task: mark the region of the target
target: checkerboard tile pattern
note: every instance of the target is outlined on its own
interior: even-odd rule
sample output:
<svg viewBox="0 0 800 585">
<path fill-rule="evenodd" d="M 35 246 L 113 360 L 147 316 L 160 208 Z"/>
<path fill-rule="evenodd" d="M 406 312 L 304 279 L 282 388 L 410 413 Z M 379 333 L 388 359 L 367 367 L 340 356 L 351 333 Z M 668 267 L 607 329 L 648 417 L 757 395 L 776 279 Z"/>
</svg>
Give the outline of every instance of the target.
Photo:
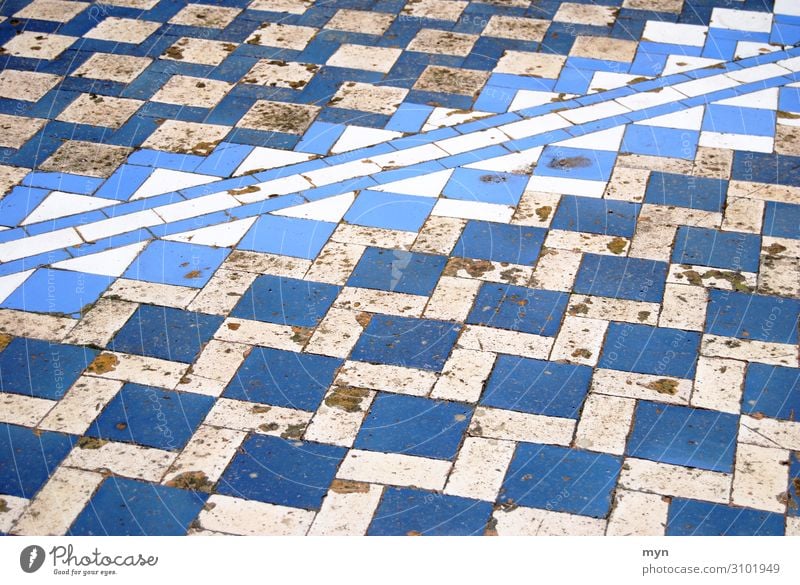
<svg viewBox="0 0 800 585">
<path fill-rule="evenodd" d="M 561 2 L 227 0 L 211 4 L 151 0 L 92 4 L 69 0 L 33 0 L 0 6 L 0 425 L 0 534 L 610 534 L 797 534 L 800 466 L 798 319 L 800 315 L 800 151 L 795 130 L 800 107 L 800 16 L 790 2 L 651 1 Z"/>
</svg>

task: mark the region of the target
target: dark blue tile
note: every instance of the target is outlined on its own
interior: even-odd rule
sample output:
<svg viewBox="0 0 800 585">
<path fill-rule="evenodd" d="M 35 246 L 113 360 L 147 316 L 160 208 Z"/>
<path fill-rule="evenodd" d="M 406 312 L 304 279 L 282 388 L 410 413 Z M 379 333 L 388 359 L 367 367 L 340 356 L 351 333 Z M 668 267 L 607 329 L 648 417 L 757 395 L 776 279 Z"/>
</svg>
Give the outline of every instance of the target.
<svg viewBox="0 0 800 585">
<path fill-rule="evenodd" d="M 758 414 L 773 418 L 796 421 L 800 416 L 800 369 L 776 366 L 758 363 L 750 363 L 747 368 L 742 405 L 742 412 L 748 414 Z"/>
<path fill-rule="evenodd" d="M 757 272 L 759 267 L 760 237 L 756 234 L 718 230 L 714 229 L 686 226 L 679 226 L 672 254 L 672 263 L 706 266 L 734 271 Z"/>
<path fill-rule="evenodd" d="M 467 405 L 399 394 L 379 393 L 373 402 L 361 426 L 354 444 L 355 448 L 381 452 L 398 453 L 438 459 L 454 459 L 472 415 L 472 407 Z"/>
<path fill-rule="evenodd" d="M 22 338 L 15 338 L 0 354 L 0 391 L 25 395 L 52 400 L 59 400 L 96 356 L 98 352 L 88 348 L 52 343 L 45 341 Z"/>
<path fill-rule="evenodd" d="M 231 317 L 255 320 L 286 325 L 292 325 L 304 327 L 313 327 L 318 324 L 339 293 L 340 287 L 333 285 L 270 275 L 262 275 L 256 279 L 248 290 L 242 297 L 231 313 Z"/>
<path fill-rule="evenodd" d="M 535 289 L 519 286 L 490 283 L 483 283 L 467 320 L 468 323 L 537 334 L 547 336 L 556 336 L 569 297 L 566 293 Z"/>
<path fill-rule="evenodd" d="M 779 536 L 784 534 L 784 518 L 780 514 L 745 508 L 736 508 L 720 504 L 680 498 L 673 498 L 670 504 L 666 530 L 666 536 Z"/>
<path fill-rule="evenodd" d="M 637 204 L 621 201 L 564 195 L 561 199 L 551 225 L 551 229 L 557 229 L 627 237 L 632 237 L 635 229 L 636 221 L 640 206 Z"/>
<path fill-rule="evenodd" d="M 309 411 L 316 411 L 343 360 L 325 356 L 279 350 L 270 348 L 254 347 L 238 370 L 224 392 L 226 398 L 242 400 Z"/>
<path fill-rule="evenodd" d="M 700 334 L 676 329 L 660 328 L 637 324 L 612 322 L 609 326 L 598 367 L 623 371 L 691 379 L 694 375 L 700 343 Z"/>
<path fill-rule="evenodd" d="M 661 205 L 684 207 L 716 212 L 721 212 L 727 191 L 727 181 L 715 179 L 683 175 L 669 174 L 655 171 L 651 173 L 645 193 L 645 202 Z"/>
<path fill-rule="evenodd" d="M 440 321 L 392 316 L 376 314 L 371 319 L 358 341 L 351 354 L 351 358 L 355 360 L 429 370 L 440 371 L 448 357 L 460 330 L 458 325 Z"/>
<path fill-rule="evenodd" d="M 491 503 L 454 496 L 408 488 L 395 488 L 391 487 L 386 489 L 367 532 L 368 535 L 391 536 L 419 535 L 426 536 L 466 536 L 483 534 L 492 511 Z"/>
<path fill-rule="evenodd" d="M 786 298 L 774 297 L 711 289 L 705 331 L 714 335 L 761 341 L 790 344 L 798 343 L 797 327 L 800 314 L 800 301 Z"/>
<path fill-rule="evenodd" d="M 335 475 L 337 469 L 347 450 L 337 446 L 284 439 L 272 436 L 254 435 L 244 442 L 218 483 L 217 492 L 236 497 L 298 508 L 318 510 Z"/>
<path fill-rule="evenodd" d="M 106 479 L 74 522 L 67 533 L 72 536 L 176 536 L 185 535 L 191 522 L 197 517 L 209 495 L 201 493 L 186 491 L 157 484 L 118 477 L 111 476 Z"/>
<path fill-rule="evenodd" d="M 500 355 L 497 359 L 480 401 L 482 405 L 536 414 L 577 419 L 591 380 L 592 369 L 585 366 L 531 359 L 508 355 Z"/>
<path fill-rule="evenodd" d="M 765 214 L 762 235 L 767 236 L 800 239 L 800 205 L 771 201 L 767 201 L 765 207 Z"/>
<path fill-rule="evenodd" d="M 639 400 L 635 411 L 633 429 L 628 440 L 626 452 L 629 456 L 659 462 L 728 473 L 732 472 L 736 445 L 739 416 L 727 413 Z"/>
<path fill-rule="evenodd" d="M 347 282 L 348 286 L 367 288 L 427 296 L 433 292 L 446 262 L 446 257 L 435 255 L 370 247 L 365 250 Z"/>
<path fill-rule="evenodd" d="M 622 458 L 600 453 L 592 453 L 564 447 L 519 442 L 500 491 L 499 502 L 600 518 L 606 517 L 610 508 L 612 496 L 621 467 Z"/>
<path fill-rule="evenodd" d="M 456 168 L 443 190 L 443 195 L 448 198 L 516 206 L 527 184 L 529 178 L 523 175 L 474 169 Z"/>
<path fill-rule="evenodd" d="M 663 296 L 669 264 L 659 261 L 606 255 L 584 254 L 575 282 L 574 289 L 576 293 L 647 302 L 661 302 Z"/>
<path fill-rule="evenodd" d="M 0 422 L 0 493 L 12 496 L 30 499 L 45 483 L 72 448 L 75 437 L 61 433 L 42 431 Z"/>
<path fill-rule="evenodd" d="M 466 225 L 453 251 L 453 255 L 468 258 L 527 265 L 533 265 L 538 258 L 546 233 L 546 229 L 516 225 L 470 220 Z"/>
<path fill-rule="evenodd" d="M 731 179 L 736 180 L 771 184 L 790 185 L 800 185 L 800 157 L 774 154 L 735 151 Z"/>
<path fill-rule="evenodd" d="M 193 362 L 206 342 L 211 338 L 223 321 L 223 317 L 166 307 L 142 304 L 118 332 L 108 345 L 111 350 L 188 363 Z"/>
<path fill-rule="evenodd" d="M 180 392 L 136 384 L 127 383 L 107 405 L 87 431 L 87 435 L 111 441 L 132 443 L 169 451 L 182 450 L 215 402 L 213 397 L 187 392 Z"/>
</svg>

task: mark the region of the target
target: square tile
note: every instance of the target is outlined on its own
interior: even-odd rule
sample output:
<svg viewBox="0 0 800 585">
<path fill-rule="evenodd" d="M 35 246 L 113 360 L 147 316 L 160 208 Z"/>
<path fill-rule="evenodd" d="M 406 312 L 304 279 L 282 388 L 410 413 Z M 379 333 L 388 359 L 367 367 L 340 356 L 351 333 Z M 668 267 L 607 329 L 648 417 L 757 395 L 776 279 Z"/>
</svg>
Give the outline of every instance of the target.
<svg viewBox="0 0 800 585">
<path fill-rule="evenodd" d="M 538 258 L 546 233 L 546 229 L 516 225 L 470 220 L 466 225 L 451 255 L 468 258 L 527 265 L 533 265 Z"/>
<path fill-rule="evenodd" d="M 483 283 L 467 320 L 468 323 L 553 337 L 557 334 L 568 299 L 568 294 L 564 293 L 512 285 L 500 285 L 492 283 Z"/>
<path fill-rule="evenodd" d="M 468 2 L 460 0 L 417 0 L 413 2 L 407 2 L 402 11 L 402 14 L 423 19 L 438 20 L 456 22 L 459 18 L 464 10 L 468 6 Z"/>
<path fill-rule="evenodd" d="M 660 205 L 684 207 L 716 212 L 720 212 L 726 197 L 729 182 L 716 179 L 659 172 L 654 170 L 650 175 L 645 194 L 645 202 Z"/>
<path fill-rule="evenodd" d="M 558 78 L 566 60 L 565 56 L 554 54 L 507 50 L 498 61 L 494 72 L 554 79 Z"/>
<path fill-rule="evenodd" d="M 61 35 L 57 34 L 23 31 L 13 37 L 3 45 L 4 53 L 16 57 L 21 57 L 35 59 L 44 59 L 51 60 L 56 58 L 60 55 L 76 41 L 76 37 Z"/>
<path fill-rule="evenodd" d="M 0 114 L 0 147 L 11 148 L 19 148 L 44 127 L 46 120 L 42 119 Z"/>
<path fill-rule="evenodd" d="M 557 446 L 528 443 L 518 443 L 500 492 L 499 502 L 600 518 L 606 517 L 611 507 L 612 496 L 622 464 L 621 458 L 601 453 L 594 453 Z"/>
<path fill-rule="evenodd" d="M 797 228 L 800 223 L 800 204 L 794 204 L 771 201 L 765 202 L 765 212 L 762 233 L 762 235 L 767 236 L 796 239 L 800 239 L 800 232 Z"/>
<path fill-rule="evenodd" d="M 92 305 L 109 285 L 112 279 L 108 277 L 42 267 L 38 269 L 19 286 L 1 303 L 0 307 L 40 313 L 56 313 L 78 318 Z"/>
<path fill-rule="evenodd" d="M 363 10 L 339 9 L 334 15 L 324 26 L 324 28 L 365 34 L 378 35 L 383 35 L 395 19 L 395 15 L 390 13 L 386 13 Z"/>
<path fill-rule="evenodd" d="M 563 22 L 575 25 L 589 25 L 602 27 L 612 26 L 615 22 L 619 9 L 612 6 L 601 6 L 590 4 L 562 2 L 553 18 L 553 22 Z"/>
<path fill-rule="evenodd" d="M 431 65 L 427 67 L 419 77 L 413 89 L 441 93 L 451 93 L 469 96 L 474 96 L 482 89 L 489 77 L 489 72 Z"/>
<path fill-rule="evenodd" d="M 560 200 L 558 207 L 551 224 L 551 229 L 556 229 L 626 237 L 633 237 L 640 205 L 623 201 L 571 196 L 565 194 Z"/>
<path fill-rule="evenodd" d="M 756 363 L 750 363 L 747 368 L 742 405 L 742 413 L 785 420 L 796 420 L 800 411 L 800 369 Z"/>
<path fill-rule="evenodd" d="M 119 128 L 137 111 L 144 102 L 138 100 L 91 94 L 80 94 L 69 106 L 60 113 L 56 119 L 67 122 L 112 128 Z"/>
<path fill-rule="evenodd" d="M 376 47 L 352 44 L 342 44 L 331 56 L 326 62 L 328 66 L 388 73 L 402 53 L 402 49 L 383 47 Z"/>
<path fill-rule="evenodd" d="M 383 536 L 459 536 L 482 535 L 486 529 L 492 510 L 491 503 L 449 495 L 409 488 L 386 488 L 366 535 Z"/>
<path fill-rule="evenodd" d="M 590 254 L 584 254 L 577 276 L 574 287 L 576 293 L 645 302 L 653 302 L 660 303 L 663 297 L 667 274 L 669 266 L 664 262 L 635 258 Z"/>
<path fill-rule="evenodd" d="M 181 242 L 154 240 L 138 256 L 123 274 L 124 278 L 164 284 L 202 288 L 208 281 L 230 252 L 228 248 L 217 248 Z"/>
<path fill-rule="evenodd" d="M 313 0 L 254 0 L 247 5 L 250 10 L 259 10 L 273 12 L 303 15 L 309 7 L 313 4 Z"/>
<path fill-rule="evenodd" d="M 230 127 L 213 124 L 205 124 L 172 120 L 166 120 L 145 140 L 141 147 L 183 154 L 192 154 L 204 156 L 211 154 L 216 146 L 230 131 Z"/>
<path fill-rule="evenodd" d="M 475 43 L 479 37 L 477 35 L 422 28 L 407 46 L 405 50 L 425 53 L 449 55 L 465 57 L 470 54 Z"/>
<path fill-rule="evenodd" d="M 96 177 L 107 178 L 126 160 L 131 148 L 74 140 L 67 140 L 47 159 L 40 166 L 40 170 L 61 172 Z"/>
<path fill-rule="evenodd" d="M 396 230 L 411 231 L 418 232 L 432 210 L 435 203 L 433 198 L 365 190 L 360 192 L 344 217 L 345 221 L 352 224 Z"/>
<path fill-rule="evenodd" d="M 501 409 L 551 416 L 577 419 L 587 393 L 592 375 L 592 369 L 585 366 L 531 359 L 508 355 L 499 355 L 495 363 L 494 368 L 480 400 L 480 404 Z"/>
<path fill-rule="evenodd" d="M 108 345 L 110 350 L 187 363 L 193 362 L 206 342 L 212 337 L 222 322 L 223 316 L 210 315 L 166 307 L 142 304 L 138 308 L 114 337 Z"/>
<path fill-rule="evenodd" d="M 444 188 L 443 195 L 448 198 L 508 205 L 517 205 L 528 182 L 528 177 L 512 173 L 496 172 L 474 169 L 456 168 Z"/>
<path fill-rule="evenodd" d="M 236 43 L 189 37 L 182 37 L 173 44 L 167 48 L 160 57 L 164 59 L 204 65 L 218 66 L 238 47 Z"/>
<path fill-rule="evenodd" d="M 534 175 L 541 176 L 557 177 L 567 179 L 578 179 L 598 181 L 607 181 L 610 177 L 616 158 L 616 152 L 600 151 L 559 146 L 546 146 L 542 153 L 534 170 Z"/>
<path fill-rule="evenodd" d="M 296 218 L 261 215 L 240 242 L 237 249 L 271 253 L 288 256 L 309 259 L 315 259 L 326 242 L 336 227 L 335 223 L 322 222 Z"/>
<path fill-rule="evenodd" d="M 445 256 L 409 252 L 401 250 L 389 250 L 381 248 L 367 247 L 347 282 L 348 286 L 367 288 L 427 296 L 433 292 L 447 260 Z"/>
<path fill-rule="evenodd" d="M 34 0 L 15 13 L 14 18 L 30 20 L 41 20 L 64 23 L 68 22 L 88 7 L 90 3 L 61 0 Z"/>
<path fill-rule="evenodd" d="M 84 509 L 78 516 L 68 531 L 68 535 L 75 536 L 178 536 L 185 535 L 191 523 L 201 511 L 208 496 L 207 494 L 187 491 L 162 485 L 119 477 L 108 476 Z"/>
<path fill-rule="evenodd" d="M 94 53 L 72 73 L 73 76 L 91 79 L 98 79 L 125 83 L 129 83 L 141 74 L 151 63 L 153 59 L 128 55 L 119 55 L 103 53 Z"/>
<path fill-rule="evenodd" d="M 676 236 L 672 256 L 672 263 L 706 266 L 736 271 L 757 272 L 759 268 L 760 238 L 757 234 L 738 232 L 732 232 L 714 229 L 686 226 L 680 226 Z"/>
<path fill-rule="evenodd" d="M 107 17 L 86 33 L 84 34 L 84 38 L 94 39 L 133 44 L 141 44 L 152 34 L 161 27 L 160 23 L 145 20 L 113 17 Z"/>
<path fill-rule="evenodd" d="M 784 519 L 782 515 L 765 511 L 727 506 L 720 504 L 680 498 L 673 498 L 670 503 L 665 535 L 670 536 L 782 536 L 784 532 Z"/>
<path fill-rule="evenodd" d="M 183 25 L 196 27 L 213 28 L 222 29 L 228 26 L 241 11 L 241 9 L 218 6 L 198 4 L 189 4 L 183 8 L 168 21 L 171 24 Z"/>
<path fill-rule="evenodd" d="M 151 101 L 187 106 L 210 108 L 218 104 L 232 88 L 233 84 L 221 81 L 180 75 L 173 75 L 151 99 Z"/>
<path fill-rule="evenodd" d="M 61 81 L 61 77 L 45 73 L 40 73 L 28 71 L 21 71 L 10 69 L 3 69 L 0 73 L 0 98 L 19 100 L 31 102 L 35 102 L 39 100 Z"/>
<path fill-rule="evenodd" d="M 318 29 L 310 27 L 278 23 L 264 22 L 244 41 L 248 44 L 273 47 L 287 49 L 297 51 L 302 51 L 316 34 Z"/>
<path fill-rule="evenodd" d="M 342 364 L 342 360 L 325 356 L 292 352 L 254 346 L 223 393 L 228 398 L 314 412 L 317 409 L 331 384 L 338 368 Z"/>
<path fill-rule="evenodd" d="M 354 448 L 389 453 L 399 453 L 431 458 L 452 460 L 457 453 L 472 414 L 472 406 L 401 394 L 379 393 L 374 400 L 357 436 L 354 444 Z"/>
<path fill-rule="evenodd" d="M 43 431 L 4 423 L 0 423 L 0 494 L 30 499 L 38 492 L 74 445 L 74 437 L 60 433 Z"/>
<path fill-rule="evenodd" d="M 570 51 L 570 56 L 629 63 L 633 61 L 636 54 L 638 44 L 636 41 L 620 39 L 608 37 L 578 35 Z"/>
<path fill-rule="evenodd" d="M 398 317 L 376 314 L 372 318 L 359 339 L 351 354 L 351 359 L 361 361 L 415 368 L 426 370 L 441 371 L 459 334 L 460 326 L 441 321 Z"/>
<path fill-rule="evenodd" d="M 382 86 L 356 82 L 344 82 L 329 103 L 331 107 L 363 111 L 386 115 L 390 115 L 394 113 L 403 101 L 408 93 L 408 89 L 386 86 Z"/>
<path fill-rule="evenodd" d="M 636 407 L 633 427 L 626 449 L 628 456 L 682 466 L 729 473 L 733 471 L 733 466 L 739 417 L 728 413 L 639 400 Z"/>
<path fill-rule="evenodd" d="M 763 109 L 738 107 L 729 105 L 710 104 L 706 105 L 702 126 L 702 130 L 706 131 L 733 134 L 742 134 L 756 136 L 773 136 L 775 131 L 776 115 L 774 111 Z"/>
<path fill-rule="evenodd" d="M 187 392 L 180 392 L 136 384 L 126 383 L 108 403 L 86 432 L 86 435 L 110 441 L 131 443 L 169 451 L 182 450 L 215 402 L 213 397 Z"/>
<path fill-rule="evenodd" d="M 694 377 L 700 342 L 700 333 L 667 328 L 659 328 L 638 324 L 610 322 L 598 367 L 622 371 L 690 379 Z"/>
<path fill-rule="evenodd" d="M 542 41 L 551 23 L 547 20 L 498 15 L 492 15 L 482 33 L 483 36 L 515 40 L 538 42 Z"/>
<path fill-rule="evenodd" d="M 257 278 L 240 300 L 231 313 L 231 317 L 304 327 L 315 327 L 324 316 L 341 289 L 334 285 L 271 275 L 262 275 Z"/>
<path fill-rule="evenodd" d="M 264 131 L 280 132 L 290 134 L 303 134 L 311 124 L 321 108 L 315 106 L 263 100 L 258 100 L 237 123 L 237 127 L 249 128 Z"/>
<path fill-rule="evenodd" d="M 741 293 L 710 288 L 709 294 L 710 300 L 707 311 L 706 332 L 715 335 L 786 344 L 795 344 L 798 340 L 797 323 L 800 316 L 800 301 L 793 299 Z"/>
<path fill-rule="evenodd" d="M 645 125 L 632 124 L 626 128 L 620 152 L 654 156 L 676 158 L 688 160 L 695 160 L 700 134 L 699 132 L 694 131 Z"/>
<path fill-rule="evenodd" d="M 0 354 L 0 391 L 10 393 L 19 394 L 52 400 L 60 400 L 97 354 L 96 351 L 85 347 L 57 344 L 39 340 L 22 338 L 14 338 Z"/>
<path fill-rule="evenodd" d="M 293 507 L 315 510 L 319 509 L 338 468 L 347 450 L 337 446 L 283 439 L 278 437 L 253 435 L 244 442 L 219 481 L 217 492 L 235 497 Z"/>
<path fill-rule="evenodd" d="M 256 84 L 271 87 L 279 87 L 295 89 L 302 89 L 314 76 L 319 69 L 319 65 L 278 60 L 259 60 L 242 79 L 242 83 Z"/>
</svg>

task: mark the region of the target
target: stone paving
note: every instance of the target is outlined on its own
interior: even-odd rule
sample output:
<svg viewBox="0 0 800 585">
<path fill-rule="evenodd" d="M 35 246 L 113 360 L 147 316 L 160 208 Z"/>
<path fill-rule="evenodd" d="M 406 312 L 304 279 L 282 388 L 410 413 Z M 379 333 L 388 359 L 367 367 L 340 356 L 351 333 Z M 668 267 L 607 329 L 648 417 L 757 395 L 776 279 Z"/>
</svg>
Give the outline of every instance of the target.
<svg viewBox="0 0 800 585">
<path fill-rule="evenodd" d="M 800 535 L 800 361 L 800 3 L 793 0 L 483 0 L 224 0 L 200 3 L 175 0 L 13 0 L 0 6 L 0 534 L 309 535 Z"/>
</svg>

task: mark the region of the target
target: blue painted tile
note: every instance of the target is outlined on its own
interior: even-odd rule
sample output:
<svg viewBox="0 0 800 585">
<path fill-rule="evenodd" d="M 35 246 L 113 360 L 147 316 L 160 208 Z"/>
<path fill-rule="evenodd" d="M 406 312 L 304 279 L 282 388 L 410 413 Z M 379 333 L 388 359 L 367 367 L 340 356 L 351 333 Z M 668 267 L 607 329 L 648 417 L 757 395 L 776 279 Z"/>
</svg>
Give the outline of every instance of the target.
<svg viewBox="0 0 800 585">
<path fill-rule="evenodd" d="M 598 367 L 623 371 L 691 379 L 694 375 L 700 343 L 700 334 L 676 329 L 660 328 L 637 324 L 612 322 L 609 326 Z"/>
<path fill-rule="evenodd" d="M 141 304 L 108 345 L 111 350 L 169 360 L 190 363 L 194 361 L 203 346 L 214 334 L 224 319 L 220 316 L 206 314 L 166 307 Z"/>
<path fill-rule="evenodd" d="M 434 536 L 460 536 L 479 535 L 483 533 L 492 511 L 492 503 L 410 488 L 400 488 L 388 487 L 384 494 L 367 531 L 367 535 L 386 536 L 402 536 L 411 535 Z"/>
<path fill-rule="evenodd" d="M 551 228 L 565 230 L 626 237 L 632 237 L 635 229 L 636 221 L 640 206 L 637 204 L 621 201 L 564 195 L 560 200 L 557 211 L 552 221 Z"/>
<path fill-rule="evenodd" d="M 533 265 L 538 258 L 546 233 L 545 229 L 525 226 L 470 220 L 466 225 L 453 251 L 453 255 L 468 258 L 527 265 Z"/>
<path fill-rule="evenodd" d="M 440 459 L 452 460 L 456 455 L 472 414 L 472 407 L 468 405 L 433 400 L 421 397 L 379 392 L 361 426 L 353 448 L 382 452 L 395 453 Z"/>
<path fill-rule="evenodd" d="M 788 491 L 789 499 L 789 504 L 787 508 L 789 516 L 794 517 L 800 516 L 800 452 L 794 451 L 790 457 L 789 487 Z"/>
<path fill-rule="evenodd" d="M 22 310 L 32 312 L 62 314 L 77 318 L 92 305 L 109 285 L 113 279 L 109 277 L 47 268 L 39 268 L 4 301 L 0 303 L 0 307 Z M 57 256 L 49 255 L 50 262 L 63 259 Z"/>
<path fill-rule="evenodd" d="M 364 226 L 407 231 L 418 231 L 431 212 L 436 201 L 433 198 L 365 190 L 359 193 L 354 202 L 343 218 L 349 223 Z"/>
<path fill-rule="evenodd" d="M 720 504 L 674 497 L 670 503 L 666 531 L 666 536 L 779 536 L 784 534 L 784 520 L 782 515 L 769 512 L 745 508 L 737 508 Z"/>
<path fill-rule="evenodd" d="M 782 87 L 779 91 L 779 99 L 778 110 L 786 112 L 800 112 L 800 88 L 794 87 Z"/>
<path fill-rule="evenodd" d="M 715 104 L 710 104 L 706 107 L 701 130 L 724 133 L 743 134 L 758 136 L 774 136 L 775 129 L 776 115 L 774 111 L 764 109 L 748 108 Z"/>
<path fill-rule="evenodd" d="M 208 495 L 126 478 L 110 476 L 103 483 L 73 523 L 68 532 L 69 536 L 176 536 L 185 535 L 191 523 L 202 510 Z"/>
<path fill-rule="evenodd" d="M 633 429 L 629 438 L 626 451 L 629 456 L 665 463 L 728 473 L 732 472 L 736 445 L 739 417 L 728 413 L 639 400 L 635 411 Z"/>
<path fill-rule="evenodd" d="M 694 160 L 699 140 L 699 132 L 687 130 L 635 124 L 631 124 L 626 128 L 620 152 Z"/>
<path fill-rule="evenodd" d="M 271 253 L 309 259 L 314 259 L 337 226 L 333 223 L 267 215 L 262 215 L 255 223 L 239 243 L 238 249 Z"/>
<path fill-rule="evenodd" d="M 214 397 L 187 392 L 180 392 L 136 384 L 127 383 L 110 401 L 85 433 L 89 436 L 112 441 L 132 443 L 169 451 L 182 450 L 215 402 Z"/>
<path fill-rule="evenodd" d="M 613 256 L 601 254 L 584 254 L 575 282 L 574 291 L 578 293 L 592 295 L 648 302 L 661 302 L 663 296 L 669 264 L 664 262 L 635 258 Z"/>
<path fill-rule="evenodd" d="M 88 348 L 54 343 L 20 337 L 13 339 L 0 354 L 0 391 L 25 395 L 52 400 L 60 400 L 98 353 Z"/>
<path fill-rule="evenodd" d="M 427 296 L 432 293 L 447 260 L 444 256 L 367 247 L 347 282 L 348 286 L 376 289 Z"/>
<path fill-rule="evenodd" d="M 499 502 L 600 518 L 606 517 L 610 508 L 612 496 L 621 467 L 622 458 L 600 453 L 594 453 L 557 446 L 519 442 L 500 491 Z"/>
<path fill-rule="evenodd" d="M 229 316 L 280 324 L 307 327 L 315 327 L 325 314 L 339 293 L 340 287 L 334 285 L 263 274 L 256 279 L 234 308 Z"/>
<path fill-rule="evenodd" d="M 727 181 L 715 179 L 683 175 L 671 174 L 654 171 L 650 175 L 645 195 L 645 202 L 661 205 L 684 207 L 716 212 L 720 212 L 726 196 L 728 186 Z"/>
<path fill-rule="evenodd" d="M 800 205 L 786 203 L 773 201 L 767 201 L 765 205 L 765 214 L 762 232 L 763 236 L 769 236 L 796 239 L 800 239 Z"/>
<path fill-rule="evenodd" d="M 757 272 L 759 267 L 760 237 L 755 234 L 724 231 L 715 229 L 686 226 L 679 226 L 672 254 L 672 263 L 707 266 L 729 270 L 751 272 Z"/>
<path fill-rule="evenodd" d="M 467 319 L 468 323 L 518 331 L 546 336 L 556 336 L 569 297 L 566 293 L 535 289 L 519 286 L 488 283 L 482 284 L 472 309 Z"/>
<path fill-rule="evenodd" d="M 510 205 L 514 205 L 518 203 L 528 181 L 528 177 L 509 173 L 496 172 L 474 169 L 456 168 L 443 191 L 443 195 L 449 198 L 471 201 L 477 201 Z"/>
<path fill-rule="evenodd" d="M 600 181 L 607 181 L 610 177 L 616 158 L 616 153 L 558 146 L 546 146 L 541 155 L 534 171 L 534 175 Z"/>
<path fill-rule="evenodd" d="M 460 329 L 458 325 L 441 321 L 391 316 L 376 314 L 371 319 L 351 353 L 351 359 L 362 361 L 437 371 L 441 370 L 456 340 Z"/>
<path fill-rule="evenodd" d="M 50 192 L 49 190 L 23 186 L 16 186 L 7 195 L 0 200 L 0 223 L 5 226 L 14 227 L 24 220 L 44 199 Z"/>
<path fill-rule="evenodd" d="M 188 243 L 159 240 L 155 240 L 145 248 L 123 274 L 124 278 L 158 283 L 201 288 L 205 285 L 230 252 L 228 248 L 216 248 Z"/>
<path fill-rule="evenodd" d="M 45 483 L 72 448 L 75 437 L 60 433 L 37 430 L 0 422 L 0 494 L 31 499 Z"/>
<path fill-rule="evenodd" d="M 771 184 L 788 185 L 800 185 L 800 157 L 784 155 L 735 151 L 731 179 L 736 180 Z"/>
<path fill-rule="evenodd" d="M 749 414 L 759 413 L 768 417 L 786 420 L 797 420 L 800 415 L 800 369 L 756 363 L 750 363 L 747 368 L 742 405 L 742 412 Z"/>
<path fill-rule="evenodd" d="M 543 415 L 577 419 L 591 380 L 592 370 L 585 366 L 545 361 L 508 355 L 499 355 L 480 401 L 482 405 Z"/>
<path fill-rule="evenodd" d="M 275 436 L 253 435 L 244 442 L 218 483 L 217 492 L 225 495 L 298 508 L 318 510 L 335 475 L 337 469 L 347 450 L 337 446 L 292 440 L 286 440 Z"/>
<path fill-rule="evenodd" d="M 309 411 L 316 411 L 343 360 L 325 356 L 279 350 L 254 346 L 223 393 L 228 398 Z"/>
<path fill-rule="evenodd" d="M 786 298 L 747 294 L 716 289 L 709 289 L 710 302 L 708 306 L 705 331 L 710 334 L 745 339 L 790 344 L 798 343 L 797 325 L 800 314 L 800 301 Z"/>
</svg>

